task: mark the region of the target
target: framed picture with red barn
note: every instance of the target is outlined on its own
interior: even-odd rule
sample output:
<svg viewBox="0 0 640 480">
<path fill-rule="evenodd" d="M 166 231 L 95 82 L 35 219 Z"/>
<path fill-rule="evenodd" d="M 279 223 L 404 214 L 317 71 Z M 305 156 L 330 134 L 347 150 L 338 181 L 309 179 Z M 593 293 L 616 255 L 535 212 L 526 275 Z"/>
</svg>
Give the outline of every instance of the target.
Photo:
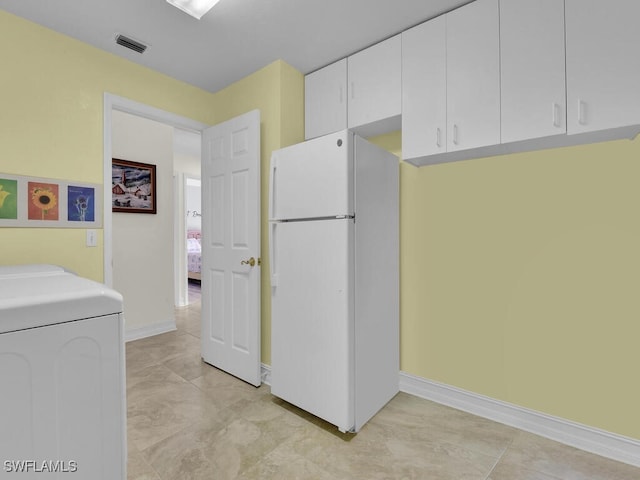
<svg viewBox="0 0 640 480">
<path fill-rule="evenodd" d="M 112 158 L 112 212 L 144 213 L 157 214 L 156 199 L 156 165 L 143 163 L 120 159 Z"/>
</svg>

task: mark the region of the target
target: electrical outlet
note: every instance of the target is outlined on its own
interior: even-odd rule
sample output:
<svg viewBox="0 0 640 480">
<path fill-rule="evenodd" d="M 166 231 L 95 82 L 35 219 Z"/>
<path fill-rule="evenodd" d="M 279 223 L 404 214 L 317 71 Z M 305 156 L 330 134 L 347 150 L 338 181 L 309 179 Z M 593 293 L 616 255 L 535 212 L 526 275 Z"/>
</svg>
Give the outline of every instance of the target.
<svg viewBox="0 0 640 480">
<path fill-rule="evenodd" d="M 86 230 L 86 246 L 89 247 L 96 247 L 97 245 L 97 231 L 93 229 L 90 229 Z"/>
</svg>

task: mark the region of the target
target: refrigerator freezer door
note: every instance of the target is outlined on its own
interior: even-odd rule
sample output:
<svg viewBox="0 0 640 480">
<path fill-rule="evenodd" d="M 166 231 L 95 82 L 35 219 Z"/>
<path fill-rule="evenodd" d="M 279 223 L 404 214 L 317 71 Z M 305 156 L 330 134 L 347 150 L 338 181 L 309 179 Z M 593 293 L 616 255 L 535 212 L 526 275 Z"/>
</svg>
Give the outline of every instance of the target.
<svg viewBox="0 0 640 480">
<path fill-rule="evenodd" d="M 353 246 L 354 224 L 352 219 L 329 220 L 272 224 L 271 239 L 275 246 L 274 267 L 279 279 L 278 286 L 272 289 L 272 393 L 277 396 L 337 426 L 344 431 L 352 430 L 354 422 L 353 372 L 354 368 L 353 345 L 354 312 L 353 301 Z"/>
<path fill-rule="evenodd" d="M 353 133 L 345 131 L 321 137 L 273 152 L 270 167 L 269 219 L 274 220 L 313 218 L 346 215 L 353 215 Z"/>
</svg>

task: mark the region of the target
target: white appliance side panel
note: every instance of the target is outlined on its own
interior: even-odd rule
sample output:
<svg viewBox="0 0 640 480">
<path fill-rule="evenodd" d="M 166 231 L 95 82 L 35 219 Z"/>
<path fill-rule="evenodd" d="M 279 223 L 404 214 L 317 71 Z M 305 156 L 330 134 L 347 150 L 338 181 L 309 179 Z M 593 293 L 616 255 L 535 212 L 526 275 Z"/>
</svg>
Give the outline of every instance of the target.
<svg viewBox="0 0 640 480">
<path fill-rule="evenodd" d="M 121 314 L 107 316 L 8 333 L 0 334 L 0 383 L 12 386 L 10 396 L 0 395 L 0 449 L 8 460 L 61 461 L 68 469 L 72 460 L 77 463 L 77 472 L 101 480 L 124 480 L 126 455 L 125 436 L 124 389 Z"/>
<path fill-rule="evenodd" d="M 353 429 L 353 242 L 354 224 L 352 219 L 278 223 L 271 231 L 276 248 L 276 258 L 279 283 L 272 290 L 272 383 L 271 390 L 273 394 L 347 431 Z"/>
<path fill-rule="evenodd" d="M 356 136 L 355 141 L 355 172 L 356 177 L 355 194 L 356 219 L 355 240 L 355 429 L 357 431 L 399 391 L 399 159 L 393 155 Z"/>
<path fill-rule="evenodd" d="M 97 478 L 108 480 L 121 476 L 124 451 L 122 436 L 125 415 L 121 410 L 122 397 L 125 393 L 121 376 L 121 341 L 118 314 L 60 325 L 56 332 L 57 348 L 52 359 L 56 386 L 55 400 L 57 405 L 57 441 L 59 454 L 63 459 L 76 457 L 82 460 L 83 471 L 89 465 L 93 465 L 90 471 Z"/>
<path fill-rule="evenodd" d="M 2 393 L 0 397 L 0 452 L 2 452 L 2 461 L 36 458 L 36 448 L 35 429 L 38 418 L 34 418 L 33 411 L 35 399 L 33 389 L 38 384 L 34 381 L 39 375 L 37 361 L 34 365 L 34 359 L 24 352 L 18 350 L 19 344 L 14 343 L 15 334 L 0 334 L 0 385 L 2 385 Z"/>
<path fill-rule="evenodd" d="M 353 199 L 351 194 L 353 181 L 352 141 L 353 133 L 345 131 L 317 138 L 273 152 L 271 160 L 269 219 L 289 219 L 310 218 L 353 214 Z"/>
</svg>

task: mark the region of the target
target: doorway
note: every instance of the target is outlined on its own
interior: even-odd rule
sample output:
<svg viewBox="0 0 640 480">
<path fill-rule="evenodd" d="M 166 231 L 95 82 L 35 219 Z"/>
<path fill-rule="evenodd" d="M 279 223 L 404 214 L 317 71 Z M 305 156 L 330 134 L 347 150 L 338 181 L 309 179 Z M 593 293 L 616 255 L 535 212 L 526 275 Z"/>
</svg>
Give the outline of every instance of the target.
<svg viewBox="0 0 640 480">
<path fill-rule="evenodd" d="M 187 304 L 189 304 L 200 301 L 202 273 L 202 222 L 201 179 L 186 176 L 184 183 L 185 194 L 184 194 L 186 214 L 186 243 L 187 263 L 186 267 L 187 273 Z"/>
<path fill-rule="evenodd" d="M 213 210 L 205 216 L 203 254 L 204 289 L 202 315 L 202 356 L 205 361 L 256 386 L 260 386 L 260 234 L 260 111 L 254 110 L 209 128 L 200 123 L 110 94 L 105 94 L 104 111 L 104 181 L 104 282 L 111 287 L 114 281 L 114 218 L 110 206 L 111 202 L 112 123 L 115 112 L 122 112 L 141 119 L 148 119 L 171 129 L 175 128 L 203 134 L 202 173 L 204 182 L 203 197 Z M 141 310 L 143 320 L 131 331 L 127 316 L 128 298 L 144 305 L 153 305 L 154 297 L 141 301 L 137 297 L 135 289 L 131 296 L 121 291 L 125 299 L 126 341 L 147 337 L 177 329 L 173 310 L 166 320 Z M 164 238 L 165 229 L 159 229 L 160 235 L 145 244 L 138 242 L 135 234 L 119 238 L 118 249 L 131 253 L 123 246 L 137 246 L 139 255 L 148 256 L 150 248 L 144 247 Z M 157 277 L 155 270 L 141 268 L 131 273 L 130 284 L 135 288 L 137 282 L 166 282 L 168 275 Z M 175 238 L 175 201 L 173 207 L 166 208 L 174 234 L 168 241 L 173 245 Z M 166 260 L 161 256 L 147 258 L 151 267 Z M 231 281 L 234 288 L 219 289 L 222 277 Z M 165 183 L 165 195 L 172 197 L 170 181 L 168 187 Z M 175 176 L 167 173 L 165 168 L 165 178 L 173 178 L 174 190 L 176 183 Z M 155 291 L 155 300 L 168 297 Z M 228 312 L 223 309 L 224 305 L 233 305 L 233 310 Z M 173 287 L 175 274 L 169 278 Z M 160 200 L 162 192 L 155 196 Z M 149 321 L 144 325 L 145 315 Z M 148 227 L 143 232 L 148 236 Z"/>
<path fill-rule="evenodd" d="M 174 246 L 175 306 L 179 308 L 189 305 L 190 301 L 190 296 L 200 279 L 199 268 L 201 258 L 200 249 L 201 225 L 202 213 L 200 193 L 201 158 L 201 133 L 174 128 L 173 133 L 173 147 L 174 199 L 175 205 Z M 189 285 L 193 286 L 190 292 Z"/>
<path fill-rule="evenodd" d="M 200 131 L 207 126 L 130 100 L 106 94 L 104 108 L 104 206 L 104 276 L 104 283 L 114 288 L 114 269 L 118 268 L 127 270 L 127 276 L 119 275 L 119 284 L 125 284 L 125 291 L 120 292 L 125 296 L 127 328 L 125 335 L 127 341 L 175 330 L 174 303 L 174 270 L 175 244 L 173 192 L 175 183 L 173 179 L 173 130 L 180 129 L 200 137 Z M 143 141 L 139 137 L 145 135 L 146 124 L 153 125 L 154 139 L 159 138 L 163 145 L 156 161 L 152 156 L 146 163 L 157 164 L 158 198 L 158 210 L 156 215 L 112 213 L 108 207 L 111 203 L 111 160 L 113 156 L 113 134 L 124 135 L 127 142 L 135 144 Z M 120 116 L 131 117 L 135 123 L 133 128 L 119 132 L 113 132 L 113 118 Z M 114 228 L 114 215 L 119 215 L 118 224 L 124 222 L 126 231 L 120 230 L 116 238 Z M 132 155 L 147 155 L 143 149 L 134 150 Z M 139 292 L 157 297 L 147 299 L 140 296 Z M 138 225 L 144 225 L 144 232 L 137 232 Z M 117 263 L 114 263 L 114 252 L 118 252 Z M 199 174 L 199 165 L 195 171 Z M 137 128 L 144 123 L 144 128 Z"/>
</svg>

